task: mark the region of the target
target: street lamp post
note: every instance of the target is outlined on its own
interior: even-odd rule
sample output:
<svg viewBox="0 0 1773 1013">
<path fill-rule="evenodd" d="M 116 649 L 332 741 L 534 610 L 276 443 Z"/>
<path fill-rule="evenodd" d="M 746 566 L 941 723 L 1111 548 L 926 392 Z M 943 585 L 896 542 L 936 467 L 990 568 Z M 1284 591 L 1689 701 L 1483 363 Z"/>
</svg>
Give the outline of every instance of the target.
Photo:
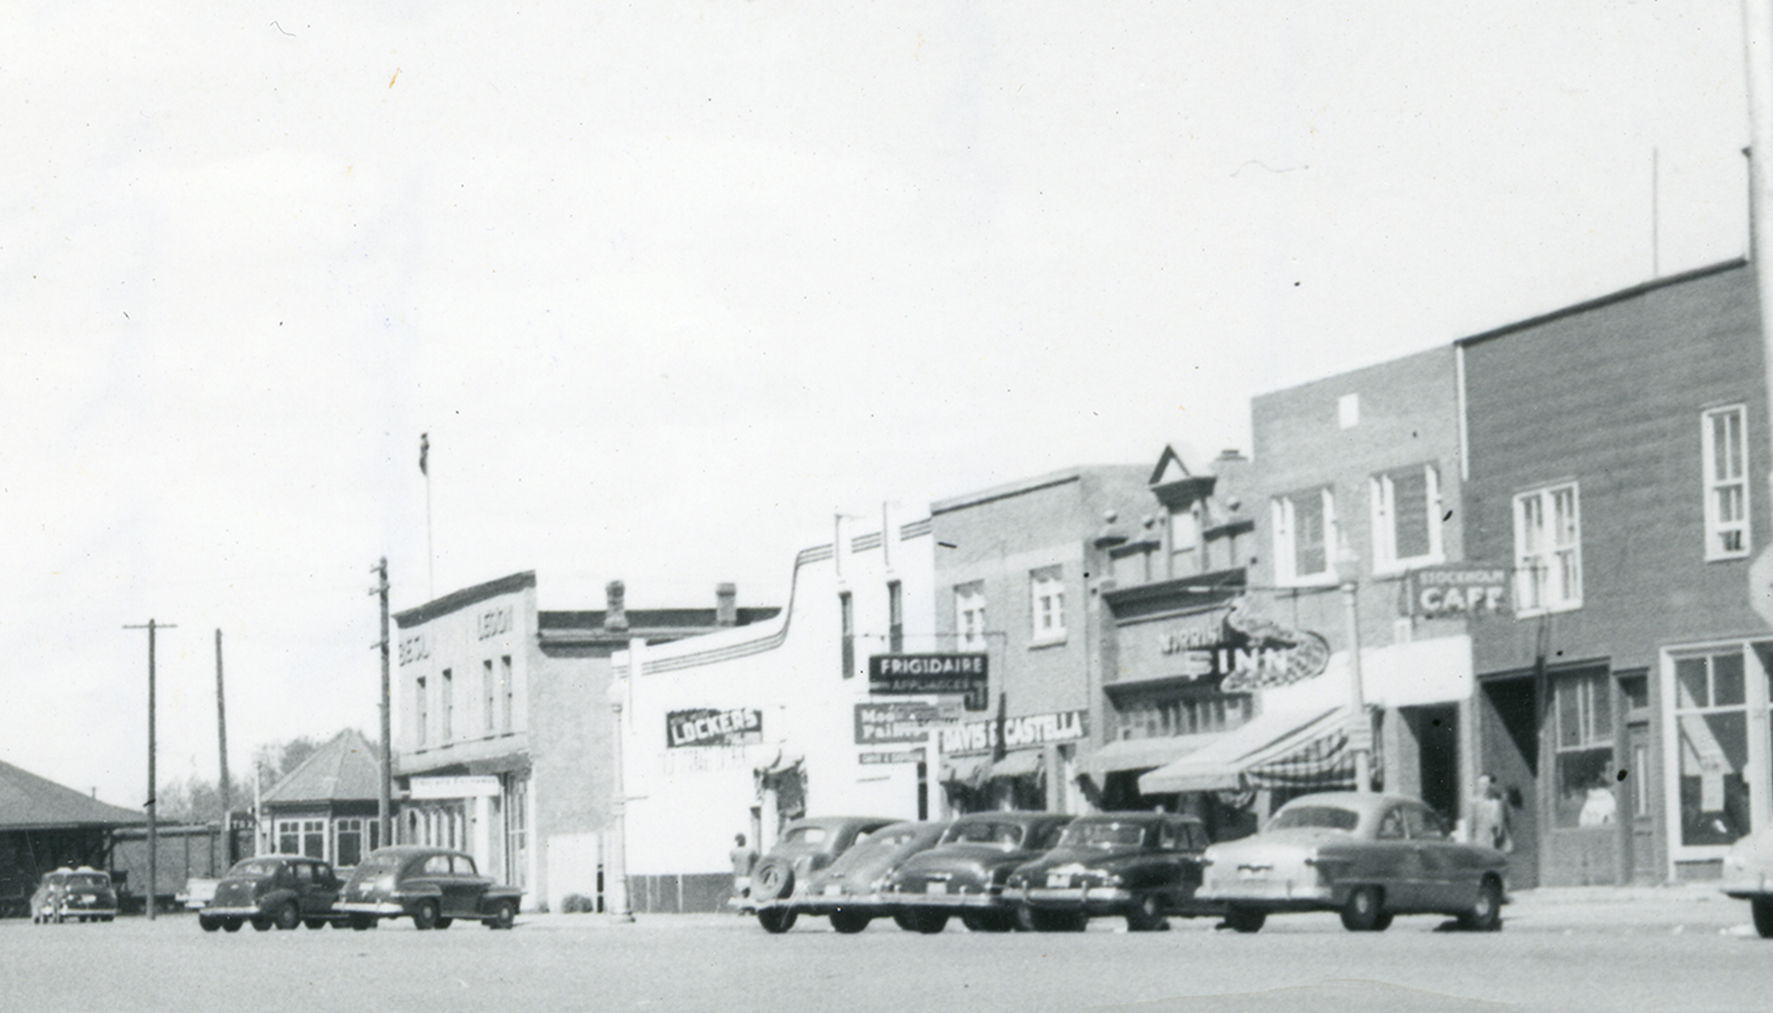
<svg viewBox="0 0 1773 1013">
<path fill-rule="evenodd" d="M 608 697 L 612 715 L 611 786 L 610 820 L 605 851 L 605 885 L 606 911 L 615 923 L 632 923 L 634 919 L 627 888 L 625 860 L 625 810 L 626 792 L 623 771 L 623 711 L 628 683 L 626 678 L 612 678 L 609 684 Z M 637 670 L 641 654 L 631 641 L 629 669 L 630 674 Z"/>
<path fill-rule="evenodd" d="M 1366 712 L 1362 671 L 1358 580 L 1351 576 L 1341 584 L 1348 624 L 1350 709 L 1348 738 L 1349 748 L 1354 758 L 1356 792 L 1371 792 L 1372 726 Z"/>
</svg>

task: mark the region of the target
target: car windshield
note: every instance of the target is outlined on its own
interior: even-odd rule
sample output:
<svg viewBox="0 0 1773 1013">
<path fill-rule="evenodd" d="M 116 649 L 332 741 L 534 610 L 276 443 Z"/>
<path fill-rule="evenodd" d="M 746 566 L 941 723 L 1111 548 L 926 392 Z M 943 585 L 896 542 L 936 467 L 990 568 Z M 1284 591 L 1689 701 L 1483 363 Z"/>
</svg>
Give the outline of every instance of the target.
<svg viewBox="0 0 1773 1013">
<path fill-rule="evenodd" d="M 1145 825 L 1137 823 L 1086 821 L 1073 823 L 1064 830 L 1059 842 L 1059 847 L 1088 847 L 1109 848 L 1138 846 L 1143 842 L 1146 829 Z"/>
<path fill-rule="evenodd" d="M 1024 829 L 1020 824 L 983 821 L 956 823 L 944 834 L 943 843 L 981 843 L 1012 847 L 1019 845 L 1023 837 Z"/>
<path fill-rule="evenodd" d="M 228 875 L 232 877 L 267 877 L 274 876 L 277 871 L 277 863 L 268 861 L 246 860 L 238 863 L 231 868 Z"/>
<path fill-rule="evenodd" d="M 66 878 L 65 882 L 71 887 L 83 889 L 105 889 L 111 886 L 109 878 L 101 874 L 76 874 Z"/>
<path fill-rule="evenodd" d="M 1299 828 L 1322 828 L 1351 832 L 1359 822 L 1359 814 L 1353 810 L 1329 805 L 1305 805 L 1286 809 L 1276 815 L 1269 825 L 1268 830 L 1277 830 Z"/>
</svg>

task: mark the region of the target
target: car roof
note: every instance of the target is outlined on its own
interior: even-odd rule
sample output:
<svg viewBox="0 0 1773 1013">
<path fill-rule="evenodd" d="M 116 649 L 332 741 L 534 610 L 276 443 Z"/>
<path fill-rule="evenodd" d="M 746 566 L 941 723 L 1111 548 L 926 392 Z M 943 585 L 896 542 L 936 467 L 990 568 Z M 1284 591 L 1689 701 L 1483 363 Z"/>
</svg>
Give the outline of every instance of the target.
<svg viewBox="0 0 1773 1013">
<path fill-rule="evenodd" d="M 1410 803 L 1416 805 L 1426 805 L 1418 799 L 1403 795 L 1383 793 L 1363 793 L 1351 791 L 1310 793 L 1290 800 L 1280 808 L 1285 809 L 1315 804 L 1332 805 L 1362 813 L 1376 812 L 1399 803 Z"/>
<path fill-rule="evenodd" d="M 1075 817 L 1071 814 L 1064 814 L 1047 812 L 999 810 L 986 812 L 971 813 L 958 816 L 952 823 L 959 824 L 978 822 L 1009 822 L 1029 824 L 1039 822 L 1057 820 L 1070 820 Z"/>
<path fill-rule="evenodd" d="M 1146 811 L 1127 811 L 1125 812 L 1105 812 L 1081 815 L 1075 818 L 1075 823 L 1140 823 L 1183 822 L 1201 824 L 1200 818 L 1193 815 Z"/>
<path fill-rule="evenodd" d="M 784 828 L 783 833 L 796 828 L 809 826 L 831 828 L 858 826 L 869 826 L 882 827 L 901 821 L 884 817 L 848 816 L 825 816 L 795 819 Z"/>
<path fill-rule="evenodd" d="M 435 846 L 417 845 L 393 845 L 377 849 L 371 853 L 370 858 L 381 855 L 406 859 L 420 856 L 445 855 L 472 857 L 466 853 L 458 850 Z"/>
</svg>

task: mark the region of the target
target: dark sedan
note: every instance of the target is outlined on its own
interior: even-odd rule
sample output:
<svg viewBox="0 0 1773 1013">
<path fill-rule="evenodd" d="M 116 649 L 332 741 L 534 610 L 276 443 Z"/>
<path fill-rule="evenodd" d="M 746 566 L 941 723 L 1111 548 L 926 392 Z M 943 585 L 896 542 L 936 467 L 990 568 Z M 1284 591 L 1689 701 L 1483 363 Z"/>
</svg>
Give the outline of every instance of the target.
<svg viewBox="0 0 1773 1013">
<path fill-rule="evenodd" d="M 1500 929 L 1500 909 L 1505 900 L 1506 856 L 1492 848 L 1454 841 L 1440 817 L 1420 801 L 1399 796 L 1367 793 L 1331 792 L 1296 797 L 1277 811 L 1259 835 L 1211 846 L 1206 852 L 1204 882 L 1196 897 L 1225 903 L 1228 925 L 1241 932 L 1258 932 L 1270 912 L 1336 910 L 1350 931 L 1383 931 L 1397 914 L 1438 913 L 1456 916 L 1461 927 L 1478 932 Z"/>
<path fill-rule="evenodd" d="M 260 932 L 275 927 L 287 930 L 306 924 L 310 928 L 323 928 L 337 917 L 332 909 L 341 884 L 328 863 L 297 855 L 265 855 L 237 862 L 216 885 L 213 900 L 201 910 L 197 919 L 203 931 L 237 931 L 247 922 Z"/>
<path fill-rule="evenodd" d="M 945 832 L 936 847 L 913 857 L 888 878 L 882 895 L 900 911 L 915 930 L 929 935 L 942 931 L 950 917 L 957 914 L 969 930 L 995 932 L 1012 930 L 1017 924 L 1013 898 L 1004 896 L 1004 884 L 1013 870 L 1054 848 L 1065 825 L 1073 819 L 1072 815 L 1037 812 L 994 812 L 969 814 L 956 819 Z"/>
<path fill-rule="evenodd" d="M 1189 816 L 1142 812 L 1098 814 L 1080 817 L 1065 828 L 1055 848 L 1039 859 L 1019 867 L 1008 879 L 1005 891 L 1019 902 L 1018 915 L 1024 927 L 1041 931 L 1082 931 L 1091 916 L 1124 916 L 1130 932 L 1164 929 L 1168 914 L 1191 916 L 1222 913 L 1223 906 L 1194 899 L 1202 878 L 1202 854 L 1210 842 L 1200 820 Z"/>
<path fill-rule="evenodd" d="M 834 930 L 846 934 L 864 931 L 874 917 L 896 913 L 896 908 L 880 894 L 886 878 L 912 856 L 935 846 L 948 824 L 941 822 L 904 822 L 881 828 L 848 850 L 826 869 L 812 878 L 801 896 L 792 905 L 797 913 L 827 916 Z M 899 916 L 901 927 L 911 927 L 907 918 Z"/>
<path fill-rule="evenodd" d="M 421 930 L 446 929 L 457 919 L 477 920 L 494 929 L 511 929 L 520 906 L 521 892 L 479 874 L 472 856 L 452 850 L 421 846 L 392 846 L 376 850 L 358 865 L 345 885 L 336 908 L 354 929 L 369 929 L 382 918 L 411 917 L 414 927 Z"/>
</svg>

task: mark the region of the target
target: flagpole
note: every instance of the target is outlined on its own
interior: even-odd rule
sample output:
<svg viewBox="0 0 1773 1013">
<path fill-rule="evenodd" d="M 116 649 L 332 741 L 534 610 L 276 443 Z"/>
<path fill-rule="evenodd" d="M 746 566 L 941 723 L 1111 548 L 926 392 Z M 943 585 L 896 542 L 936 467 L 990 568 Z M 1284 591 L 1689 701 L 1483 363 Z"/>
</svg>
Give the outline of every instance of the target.
<svg viewBox="0 0 1773 1013">
<path fill-rule="evenodd" d="M 419 465 L 425 481 L 428 576 L 427 599 L 435 599 L 433 526 L 432 528 L 432 501 L 428 467 L 428 433 L 421 433 Z"/>
</svg>

